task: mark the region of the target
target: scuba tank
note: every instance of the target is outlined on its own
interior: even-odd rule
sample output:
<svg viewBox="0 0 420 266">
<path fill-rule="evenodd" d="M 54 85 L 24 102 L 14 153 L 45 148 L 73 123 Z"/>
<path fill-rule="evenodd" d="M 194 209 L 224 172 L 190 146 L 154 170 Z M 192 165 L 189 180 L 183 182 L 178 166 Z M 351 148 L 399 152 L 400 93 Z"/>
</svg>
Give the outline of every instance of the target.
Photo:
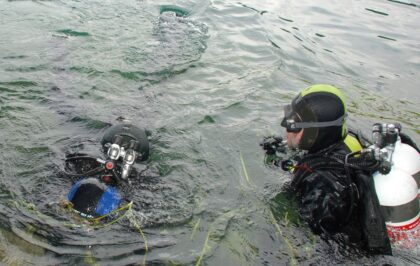
<svg viewBox="0 0 420 266">
<path fill-rule="evenodd" d="M 368 250 L 375 253 L 392 254 L 390 242 L 401 244 L 408 247 L 413 245 L 412 240 L 418 241 L 420 237 L 420 211 L 418 197 L 418 184 L 413 176 L 419 176 L 420 164 L 420 159 L 418 151 L 414 142 L 407 142 L 408 136 L 400 132 L 402 128 L 396 124 L 375 124 L 373 128 L 373 144 L 363 145 L 364 149 L 344 155 L 326 153 L 297 156 L 293 156 L 285 160 L 279 157 L 274 161 L 274 165 L 282 166 L 284 171 L 293 171 L 294 177 L 292 183 L 296 188 L 306 177 L 311 175 L 311 169 L 334 171 L 346 170 L 350 190 L 353 190 L 355 195 L 350 191 L 350 207 L 356 199 L 359 204 L 357 209 L 363 237 Z M 286 143 L 280 138 L 267 137 L 260 144 L 266 152 L 266 158 L 284 152 Z M 353 211 L 351 207 L 346 217 L 353 217 Z M 363 139 L 358 141 L 365 144 L 367 140 Z M 355 188 L 350 182 L 355 182 Z"/>
<path fill-rule="evenodd" d="M 420 170 L 420 155 L 414 148 L 401 142 L 399 135 L 401 129 L 399 125 L 389 124 L 374 124 L 372 136 L 374 144 L 369 147 L 377 160 L 382 162 L 382 166 L 373 175 L 374 183 L 382 214 L 384 218 L 389 238 L 391 242 L 406 243 L 420 238 L 420 210 L 418 197 L 419 193 L 418 183 L 415 179 L 413 175 L 418 174 Z"/>
<path fill-rule="evenodd" d="M 411 146 L 401 142 L 402 141 L 397 141 L 392 158 L 392 162 L 394 167 L 402 170 L 412 176 L 413 176 L 416 182 L 419 189 L 418 192 L 418 197 L 420 201 L 420 158 L 419 154 L 416 149 Z"/>
</svg>

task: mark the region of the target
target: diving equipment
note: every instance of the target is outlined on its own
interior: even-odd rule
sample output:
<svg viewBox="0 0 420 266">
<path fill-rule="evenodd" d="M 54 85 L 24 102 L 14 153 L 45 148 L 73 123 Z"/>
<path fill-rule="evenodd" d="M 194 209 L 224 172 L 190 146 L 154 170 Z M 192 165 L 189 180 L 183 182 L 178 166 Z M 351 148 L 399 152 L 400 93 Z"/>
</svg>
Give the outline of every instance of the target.
<svg viewBox="0 0 420 266">
<path fill-rule="evenodd" d="M 124 136 L 119 135 L 115 135 L 113 143 L 109 147 L 107 153 L 109 159 L 113 161 L 118 161 L 122 157 L 121 175 L 121 179 L 126 180 L 131 173 L 131 169 L 138 156 L 137 149 L 139 142 L 133 139 L 132 138 L 126 150 L 121 144 Z"/>
<path fill-rule="evenodd" d="M 404 171 L 410 175 L 413 176 L 416 182 L 419 189 L 418 192 L 418 197 L 420 201 L 420 158 L 419 154 L 416 149 L 409 145 L 401 142 L 403 141 L 398 141 L 395 145 L 394 152 L 392 158 L 392 162 L 395 167 Z"/>
<path fill-rule="evenodd" d="M 281 126 L 286 128 L 286 131 L 296 133 L 305 128 L 319 128 L 335 126 L 341 126 L 345 123 L 346 114 L 345 114 L 338 118 L 332 121 L 316 122 L 299 122 L 300 120 L 299 118 L 293 115 L 293 109 L 291 105 L 286 105 L 284 108 L 285 117 L 288 119 L 283 119 Z"/>
<path fill-rule="evenodd" d="M 103 146 L 104 153 L 108 153 L 108 150 L 115 141 L 115 136 L 119 135 L 119 137 L 116 144 L 125 149 L 127 149 L 130 144 L 130 141 L 133 140 L 138 141 L 138 145 L 134 149 L 137 153 L 136 161 L 144 161 L 148 159 L 149 153 L 149 142 L 146 134 L 146 130 L 137 127 L 130 124 L 125 123 L 112 126 L 106 130 L 101 140 L 102 148 Z"/>
<path fill-rule="evenodd" d="M 88 218 L 92 218 L 101 216 L 106 215 L 110 213 L 117 208 L 118 208 L 122 200 L 122 198 L 116 187 L 108 186 L 102 182 L 95 178 L 87 178 L 79 181 L 74 184 L 68 194 L 67 198 L 72 204 L 73 209 L 77 212 L 83 217 Z"/>
<path fill-rule="evenodd" d="M 269 137 L 264 137 L 260 144 L 264 151 L 265 150 L 267 155 L 273 155 L 277 153 L 283 153 L 286 151 L 287 147 L 287 141 L 285 140 L 280 136 L 267 136 Z"/>
<path fill-rule="evenodd" d="M 118 208 L 122 200 L 122 197 L 116 186 L 122 181 L 125 183 L 131 184 L 129 178 L 134 168 L 135 161 L 143 161 L 148 158 L 149 150 L 149 143 L 145 131 L 128 124 L 121 124 L 110 127 L 106 131 L 101 142 L 104 152 L 105 158 L 97 158 L 83 154 L 78 153 L 67 156 L 65 163 L 65 175 L 79 179 L 72 187 L 68 195 L 68 200 L 73 204 L 73 208 L 84 217 L 91 218 L 110 214 Z"/>
<path fill-rule="evenodd" d="M 353 215 L 353 206 L 357 206 L 358 215 L 367 249 L 371 251 L 386 254 L 391 254 L 390 241 L 397 244 L 405 242 L 404 246 L 410 246 L 410 240 L 418 241 L 420 237 L 420 212 L 418 196 L 419 192 L 418 182 L 420 167 L 420 156 L 415 144 L 410 140 L 403 144 L 409 137 L 401 132 L 401 125 L 397 123 L 392 124 L 378 123 L 373 125 L 372 134 L 372 143 L 360 147 L 360 141 L 350 153 L 344 152 L 339 147 L 344 144 L 348 146 L 345 139 L 317 152 L 299 154 L 281 162 L 283 170 L 291 171 L 294 175 L 291 187 L 297 189 L 303 193 L 310 193 L 312 188 L 319 185 L 321 181 L 332 186 L 339 183 L 329 172 L 334 172 L 339 175 L 345 170 L 344 178 L 340 179 L 341 185 L 347 187 L 348 207 L 347 214 L 340 216 L 343 226 Z M 267 155 L 278 153 L 275 145 L 265 139 L 261 144 Z M 314 202 L 313 210 L 320 213 L 322 204 L 317 206 Z M 322 220 L 316 221 L 311 218 L 310 222 L 315 222 L 322 227 Z M 305 209 L 308 210 L 308 206 L 304 205 Z M 320 186 L 318 191 L 323 191 Z"/>
<path fill-rule="evenodd" d="M 382 162 L 383 167 L 373 174 L 375 188 L 386 224 L 388 235 L 391 241 L 401 243 L 420 238 L 420 210 L 418 197 L 419 193 L 418 183 L 413 176 L 419 173 L 420 169 L 420 155 L 415 149 L 408 145 L 401 142 L 399 135 L 402 127 L 398 124 L 376 124 L 373 126 L 372 137 L 374 144 L 368 148 L 373 154 L 377 160 Z"/>
</svg>

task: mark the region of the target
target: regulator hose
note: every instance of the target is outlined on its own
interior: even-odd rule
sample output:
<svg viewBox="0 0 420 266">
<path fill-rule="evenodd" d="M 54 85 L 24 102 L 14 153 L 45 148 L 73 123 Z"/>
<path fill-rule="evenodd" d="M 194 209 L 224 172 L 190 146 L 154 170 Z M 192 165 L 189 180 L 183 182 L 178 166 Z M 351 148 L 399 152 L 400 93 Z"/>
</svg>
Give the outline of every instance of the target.
<svg viewBox="0 0 420 266">
<path fill-rule="evenodd" d="M 96 175 L 105 171 L 106 170 L 104 166 L 102 165 L 100 165 L 100 166 L 84 172 L 80 173 L 72 173 L 65 170 L 63 171 L 65 175 L 67 175 L 73 177 L 84 177 Z M 93 160 L 98 163 L 100 164 L 97 160 L 96 158 L 90 156 L 84 155 L 80 156 L 73 156 L 65 159 L 66 166 L 68 165 L 66 164 L 73 161 L 82 160 Z"/>
</svg>

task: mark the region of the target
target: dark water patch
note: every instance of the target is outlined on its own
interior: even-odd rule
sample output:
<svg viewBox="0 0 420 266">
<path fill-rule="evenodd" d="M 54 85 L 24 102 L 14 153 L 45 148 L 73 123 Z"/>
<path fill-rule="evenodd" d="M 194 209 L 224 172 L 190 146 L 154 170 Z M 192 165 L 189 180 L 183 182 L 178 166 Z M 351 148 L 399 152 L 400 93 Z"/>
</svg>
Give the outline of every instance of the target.
<svg viewBox="0 0 420 266">
<path fill-rule="evenodd" d="M 23 153 L 24 153 L 27 155 L 32 156 L 34 155 L 47 153 L 50 151 L 48 147 L 25 147 L 21 145 L 16 145 L 18 146 L 15 146 L 16 151 Z"/>
<path fill-rule="evenodd" d="M 25 107 L 19 106 L 1 106 L 1 112 L 6 112 L 10 111 L 17 112 L 17 111 L 19 112 L 23 112 L 27 110 Z"/>
<path fill-rule="evenodd" d="M 18 80 L 16 81 L 12 81 L 4 82 L 0 81 L 0 85 L 11 86 L 24 87 L 37 86 L 38 84 L 36 82 L 23 80 Z"/>
<path fill-rule="evenodd" d="M 60 29 L 62 30 L 57 30 L 56 32 L 64 34 L 67 36 L 86 37 L 91 35 L 87 32 L 83 32 L 77 31 L 70 29 Z"/>
<path fill-rule="evenodd" d="M 69 119 L 71 120 L 68 121 L 75 123 L 82 123 L 88 127 L 88 128 L 95 129 L 102 129 L 111 126 L 111 124 L 109 123 L 94 119 L 87 117 L 75 116 Z"/>
<path fill-rule="evenodd" d="M 292 36 L 294 37 L 298 40 L 302 42 L 304 41 L 299 37 L 295 35 Z"/>
<path fill-rule="evenodd" d="M 373 9 L 367 8 L 364 9 L 371 12 L 372 12 L 376 14 L 387 16 L 390 15 L 384 12 L 378 11 Z"/>
<path fill-rule="evenodd" d="M 181 7 L 173 5 L 163 5 L 161 6 L 160 7 L 160 14 L 161 14 L 165 12 L 173 12 L 179 17 L 185 17 L 189 16 L 190 13 L 191 12 Z"/>
<path fill-rule="evenodd" d="M 402 1 L 393 0 L 389 0 L 387 1 L 399 4 L 411 6 L 416 7 L 417 5 L 413 3 L 404 2 Z"/>
<path fill-rule="evenodd" d="M 9 101 L 18 100 L 16 99 L 32 101 L 37 101 L 41 102 L 45 100 L 45 98 L 42 91 L 34 89 L 30 89 L 30 85 L 26 83 L 23 84 L 19 83 L 13 83 L 12 85 L 8 84 L 9 86 L 16 87 L 20 87 L 23 89 L 21 90 L 16 90 L 9 88 L 4 87 L 0 87 L 0 94 L 4 95 L 3 99 Z"/>
<path fill-rule="evenodd" d="M 280 17 L 277 17 L 284 21 L 289 22 L 295 22 L 293 20 L 282 17 L 278 16 Z"/>
<path fill-rule="evenodd" d="M 281 49 L 279 45 L 278 45 L 273 41 L 269 39 L 269 41 L 273 47 L 280 49 Z"/>
<path fill-rule="evenodd" d="M 73 71 L 78 73 L 87 74 L 91 76 L 96 76 L 101 74 L 104 73 L 93 68 L 87 67 L 73 66 L 68 69 L 71 71 Z M 63 72 L 66 69 L 62 69 Z"/>
<path fill-rule="evenodd" d="M 166 176 L 170 175 L 175 170 L 180 168 L 182 166 L 178 166 L 174 165 L 167 161 L 169 156 L 167 155 L 169 154 L 161 153 L 160 153 L 156 151 L 150 155 L 150 161 L 154 162 L 158 162 L 160 163 L 155 163 L 150 166 L 150 168 L 155 170 L 155 173 L 148 171 L 149 175 Z M 174 155 L 170 155 L 171 159 L 180 159 L 181 156 Z"/>
<path fill-rule="evenodd" d="M 325 37 L 325 35 L 318 33 L 314 34 L 319 37 Z"/>
<path fill-rule="evenodd" d="M 4 56 L 3 59 L 23 59 L 28 57 L 25 55 L 17 55 L 15 56 Z"/>
<path fill-rule="evenodd" d="M 13 197 L 13 193 L 4 186 L 0 186 L 0 199 L 2 200 L 11 199 Z M 4 176 L 2 174 L 2 171 L 0 171 L 0 176 Z"/>
<path fill-rule="evenodd" d="M 89 99 L 87 98 L 93 99 L 97 101 L 99 101 L 105 99 L 105 97 L 96 95 L 93 93 L 91 93 L 95 91 L 95 89 L 91 89 L 91 91 L 86 91 L 79 94 L 79 98 L 82 99 L 86 99 L 84 98 Z"/>
<path fill-rule="evenodd" d="M 126 72 L 119 70 L 113 69 L 115 70 L 111 70 L 111 73 L 115 73 L 121 76 L 122 77 L 130 80 L 139 81 L 142 76 L 145 76 L 145 73 L 143 72 Z"/>
<path fill-rule="evenodd" d="M 233 108 L 233 109 L 238 108 L 243 108 L 243 103 L 241 102 L 236 102 L 234 103 L 233 103 L 229 105 L 228 106 L 223 108 L 223 109 L 227 110 Z"/>
<path fill-rule="evenodd" d="M 388 40 L 393 41 L 397 41 L 397 40 L 392 38 L 380 35 L 377 36 L 377 37 Z"/>
<path fill-rule="evenodd" d="M 39 65 L 35 66 L 22 67 L 10 68 L 6 68 L 5 71 L 12 72 L 33 72 L 46 70 L 48 67 L 45 65 Z"/>
<path fill-rule="evenodd" d="M 240 5 L 251 10 L 256 12 L 260 14 L 261 15 L 266 14 L 264 13 L 268 13 L 269 12 L 265 10 L 261 11 L 257 9 L 247 5 L 239 2 Z"/>
<path fill-rule="evenodd" d="M 4 93 L 2 92 L 14 93 L 18 91 L 4 87 L 0 87 L 0 92 Z"/>
<path fill-rule="evenodd" d="M 288 30 L 283 28 L 280 29 L 288 33 L 292 33 Z"/>
<path fill-rule="evenodd" d="M 206 115 L 203 119 L 198 122 L 198 124 L 214 124 L 216 122 L 214 118 L 212 116 L 208 115 Z"/>
<path fill-rule="evenodd" d="M 143 89 L 148 86 L 152 85 L 157 84 L 174 76 L 182 74 L 186 72 L 190 66 L 185 67 L 183 66 L 178 66 L 179 67 L 177 70 L 177 66 L 167 68 L 154 72 L 143 72 L 141 71 L 127 72 L 115 69 L 110 72 L 117 74 L 123 78 L 130 80 L 137 81 L 139 82 L 139 90 Z"/>
<path fill-rule="evenodd" d="M 315 51 L 314 51 L 308 47 L 304 45 L 302 45 L 303 48 L 315 55 L 316 54 Z"/>
<path fill-rule="evenodd" d="M 32 100 L 43 101 L 45 98 L 43 96 L 35 95 L 28 95 L 24 94 L 26 95 L 18 95 L 17 98 L 24 100 Z"/>
</svg>

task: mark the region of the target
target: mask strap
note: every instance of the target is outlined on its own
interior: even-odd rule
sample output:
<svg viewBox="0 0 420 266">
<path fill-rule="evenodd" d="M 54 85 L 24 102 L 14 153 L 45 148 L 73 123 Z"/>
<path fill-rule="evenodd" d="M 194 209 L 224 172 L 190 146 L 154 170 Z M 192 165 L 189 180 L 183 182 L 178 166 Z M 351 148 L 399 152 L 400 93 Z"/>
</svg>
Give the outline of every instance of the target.
<svg viewBox="0 0 420 266">
<path fill-rule="evenodd" d="M 347 115 L 348 114 L 344 114 L 344 115 L 337 119 L 332 121 L 320 122 L 295 122 L 294 124 L 294 128 L 317 128 L 322 127 L 339 126 L 343 125 L 343 123 Z"/>
</svg>

